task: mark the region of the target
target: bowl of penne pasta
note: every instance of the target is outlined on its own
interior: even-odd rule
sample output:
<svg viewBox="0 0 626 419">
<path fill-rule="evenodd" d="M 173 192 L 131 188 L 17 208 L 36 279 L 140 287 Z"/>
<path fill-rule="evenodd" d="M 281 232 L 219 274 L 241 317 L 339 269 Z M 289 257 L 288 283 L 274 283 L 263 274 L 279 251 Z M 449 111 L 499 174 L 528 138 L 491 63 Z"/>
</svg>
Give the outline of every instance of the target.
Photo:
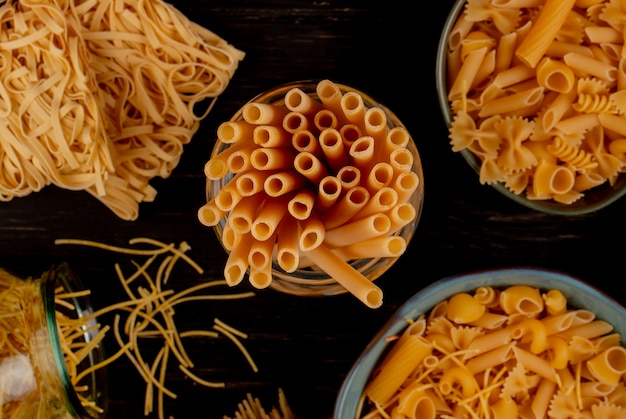
<svg viewBox="0 0 626 419">
<path fill-rule="evenodd" d="M 350 292 L 369 307 L 376 308 L 382 304 L 382 290 L 373 282 L 388 270 L 404 252 L 417 227 L 422 208 L 424 187 L 420 155 L 410 134 L 395 114 L 362 91 L 328 80 L 288 83 L 256 96 L 238 110 L 232 118 L 218 126 L 216 144 L 205 167 L 207 182 L 207 203 L 197 212 L 201 223 L 214 229 L 228 255 L 224 270 L 225 279 L 234 286 L 246 276 L 255 288 L 271 287 L 285 293 L 306 296 L 325 296 Z"/>
<path fill-rule="evenodd" d="M 439 103 L 447 126 L 452 150 L 459 153 L 477 174 L 481 184 L 490 185 L 510 199 L 532 209 L 552 214 L 577 215 L 598 211 L 622 197 L 626 190 L 626 124 L 626 97 L 624 68 L 620 60 L 624 36 L 610 1 L 583 2 L 548 0 L 530 3 L 511 0 L 494 0 L 485 10 L 481 1 L 456 0 L 443 27 L 436 59 L 436 80 Z"/>
<path fill-rule="evenodd" d="M 529 267 L 515 267 L 466 273 L 443 278 L 424 288 L 405 302 L 372 339 L 345 378 L 336 401 L 334 419 L 389 417 L 416 417 L 422 419 L 445 417 L 515 418 L 582 417 L 621 415 L 626 412 L 626 350 L 622 336 L 626 336 L 626 309 L 606 294 L 584 281 L 561 272 Z"/>
</svg>

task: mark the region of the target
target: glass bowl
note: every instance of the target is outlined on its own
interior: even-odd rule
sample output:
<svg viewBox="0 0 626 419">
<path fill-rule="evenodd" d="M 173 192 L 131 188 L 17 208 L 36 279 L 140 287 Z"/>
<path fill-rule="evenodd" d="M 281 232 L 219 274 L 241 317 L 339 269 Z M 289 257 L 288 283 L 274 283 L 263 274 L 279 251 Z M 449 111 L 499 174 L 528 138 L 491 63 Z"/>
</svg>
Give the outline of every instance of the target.
<svg viewBox="0 0 626 419">
<path fill-rule="evenodd" d="M 345 378 L 338 395 L 333 416 L 334 419 L 357 419 L 362 407 L 364 390 L 374 371 L 396 341 L 389 338 L 401 334 L 412 321 L 429 312 L 441 302 L 458 293 L 468 293 L 480 287 L 506 288 L 515 285 L 525 285 L 542 290 L 559 290 L 567 300 L 568 307 L 587 310 L 595 314 L 596 318 L 612 324 L 614 332 L 620 334 L 622 347 L 626 333 L 626 309 L 609 296 L 586 282 L 561 272 L 531 267 L 512 267 L 472 272 L 443 278 L 424 288 L 406 301 L 398 309 L 373 338 L 363 351 Z"/>
<path fill-rule="evenodd" d="M 525 192 L 518 194 L 513 192 L 500 182 L 491 183 L 491 186 L 503 195 L 515 202 L 529 208 L 549 214 L 564 215 L 582 215 L 600 210 L 613 203 L 626 194 L 626 176 L 620 174 L 612 185 L 608 182 L 584 191 L 584 195 L 576 201 L 568 204 L 558 202 L 552 199 L 530 199 L 526 197 Z M 466 0 L 456 0 L 445 22 L 441 34 L 436 57 L 436 84 L 439 105 L 445 122 L 449 128 L 454 117 L 448 98 L 448 81 L 447 77 L 448 67 L 448 48 L 452 31 L 458 19 L 465 9 Z M 474 171 L 479 175 L 482 162 L 476 155 L 467 149 L 459 151 L 463 158 Z"/>
<path fill-rule="evenodd" d="M 293 272 L 287 272 L 281 268 L 274 258 L 272 262 L 272 277 L 270 287 L 280 292 L 302 296 L 325 296 L 341 294 L 347 292 L 346 288 L 325 272 L 313 266 L 297 269 Z M 419 182 L 416 188 L 407 201 L 415 208 L 415 216 L 412 221 L 393 234 L 403 237 L 407 246 L 414 234 L 422 211 L 424 188 L 422 166 L 419 153 L 413 139 L 409 136 L 409 140 L 406 146 L 412 157 L 410 170 L 417 174 Z M 251 99 L 248 103 L 265 103 L 285 107 L 285 96 L 290 90 L 297 88 L 319 102 L 316 87 L 319 81 L 311 80 L 305 80 L 285 84 L 260 94 Z M 374 281 L 387 271 L 396 261 L 399 256 L 394 257 L 379 257 L 350 260 L 350 265 L 369 280 Z M 406 128 L 393 112 L 366 94 L 360 91 L 345 85 L 332 82 L 344 93 L 353 92 L 360 95 L 366 108 L 377 107 L 385 112 L 387 129 L 391 130 L 396 127 Z M 207 201 L 213 199 L 228 183 L 233 177 L 232 172 L 219 179 L 207 179 Z M 232 145 L 223 142 L 218 139 L 211 153 L 211 159 Z M 226 221 L 226 217 L 214 226 L 214 231 L 223 246 L 223 234 Z M 245 104 L 233 115 L 230 121 L 242 121 Z"/>
</svg>

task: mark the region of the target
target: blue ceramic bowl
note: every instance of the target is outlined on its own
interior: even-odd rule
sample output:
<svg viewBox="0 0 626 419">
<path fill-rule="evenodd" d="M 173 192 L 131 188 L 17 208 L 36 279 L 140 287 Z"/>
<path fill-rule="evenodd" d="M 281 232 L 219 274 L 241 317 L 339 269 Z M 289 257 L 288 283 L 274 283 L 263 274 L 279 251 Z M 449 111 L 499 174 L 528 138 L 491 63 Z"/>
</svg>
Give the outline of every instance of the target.
<svg viewBox="0 0 626 419">
<path fill-rule="evenodd" d="M 507 268 L 469 273 L 443 278 L 421 290 L 404 303 L 373 338 L 359 357 L 342 384 L 335 406 L 334 419 L 355 419 L 363 392 L 372 372 L 392 343 L 386 341 L 385 337 L 397 335 L 407 327 L 407 319 L 415 319 L 431 310 L 435 305 L 457 293 L 471 291 L 482 286 L 505 287 L 516 285 L 526 285 L 543 289 L 558 289 L 567 297 L 569 306 L 586 309 L 595 313 L 597 317 L 610 323 L 615 327 L 615 331 L 626 338 L 626 309 L 606 294 L 581 280 L 559 272 L 534 268 Z"/>
</svg>

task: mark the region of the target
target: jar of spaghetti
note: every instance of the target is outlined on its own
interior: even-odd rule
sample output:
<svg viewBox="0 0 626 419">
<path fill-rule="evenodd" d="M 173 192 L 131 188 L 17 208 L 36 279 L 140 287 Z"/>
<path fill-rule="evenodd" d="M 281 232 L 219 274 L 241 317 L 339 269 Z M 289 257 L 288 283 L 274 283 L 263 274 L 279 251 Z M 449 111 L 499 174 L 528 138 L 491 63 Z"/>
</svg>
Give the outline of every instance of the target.
<svg viewBox="0 0 626 419">
<path fill-rule="evenodd" d="M 106 400 L 104 368 L 89 368 L 104 360 L 100 330 L 94 318 L 90 318 L 93 309 L 77 275 L 65 263 L 52 268 L 37 278 L 24 278 L 4 269 L 0 269 L 0 404 L 2 417 L 31 419 L 36 418 L 100 418 L 105 416 Z"/>
<path fill-rule="evenodd" d="M 382 302 L 382 291 L 373 283 L 402 256 L 414 234 L 421 214 L 424 192 L 422 164 L 415 142 L 402 122 L 390 109 L 358 89 L 328 80 L 305 80 L 282 85 L 255 96 L 217 129 L 217 140 L 204 170 L 207 180 L 207 202 L 197 213 L 203 225 L 213 227 L 228 256 L 224 272 L 226 280 L 235 286 L 246 272 L 252 285 L 258 288 L 270 287 L 278 291 L 299 296 L 328 296 L 350 292 L 371 308 L 378 308 Z"/>
</svg>

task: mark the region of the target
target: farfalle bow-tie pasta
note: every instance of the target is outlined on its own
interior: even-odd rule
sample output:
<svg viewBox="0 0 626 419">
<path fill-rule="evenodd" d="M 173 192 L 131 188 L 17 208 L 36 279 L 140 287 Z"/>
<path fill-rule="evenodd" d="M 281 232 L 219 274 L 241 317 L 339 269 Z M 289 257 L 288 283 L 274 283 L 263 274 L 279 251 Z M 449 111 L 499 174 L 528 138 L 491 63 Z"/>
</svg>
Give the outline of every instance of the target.
<svg viewBox="0 0 626 419">
<path fill-rule="evenodd" d="M 613 185 L 620 174 L 626 170 L 626 80 L 624 46 L 624 26 L 626 10 L 621 0 L 468 0 L 449 34 L 447 56 L 447 91 L 453 118 L 448 132 L 453 151 L 468 150 L 480 159 L 480 183 L 489 184 L 500 182 L 512 192 L 532 200 L 552 200 L 568 205 L 580 199 L 590 189 L 607 183 Z"/>
</svg>

